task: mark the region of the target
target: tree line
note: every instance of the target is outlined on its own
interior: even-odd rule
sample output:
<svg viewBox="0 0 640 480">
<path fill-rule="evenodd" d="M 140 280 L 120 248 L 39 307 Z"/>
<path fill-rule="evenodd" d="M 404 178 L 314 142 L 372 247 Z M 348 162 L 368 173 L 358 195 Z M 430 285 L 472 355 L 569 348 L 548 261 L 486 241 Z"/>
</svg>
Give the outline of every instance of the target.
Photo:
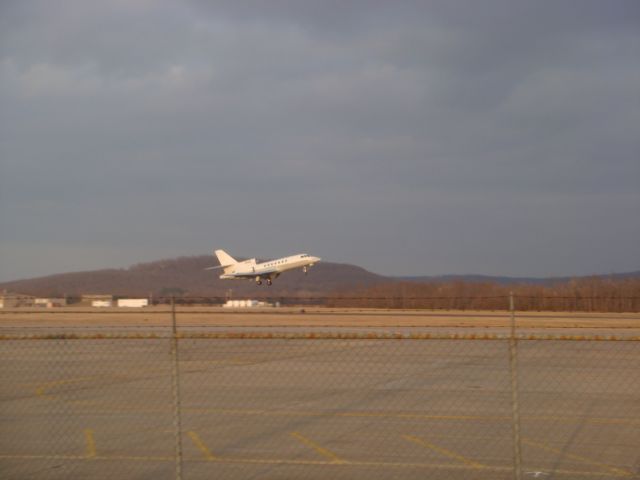
<svg viewBox="0 0 640 480">
<path fill-rule="evenodd" d="M 388 283 L 336 293 L 327 299 L 327 306 L 334 307 L 384 308 L 397 309 L 441 309 L 464 310 L 506 310 L 509 306 L 509 294 L 513 292 L 516 309 L 526 311 L 573 311 L 596 312 L 640 312 L 640 278 L 622 279 L 610 279 L 599 277 L 588 277 L 550 285 L 481 283 L 458 280 L 446 282 L 418 283 L 414 282 L 400 282 Z"/>
</svg>

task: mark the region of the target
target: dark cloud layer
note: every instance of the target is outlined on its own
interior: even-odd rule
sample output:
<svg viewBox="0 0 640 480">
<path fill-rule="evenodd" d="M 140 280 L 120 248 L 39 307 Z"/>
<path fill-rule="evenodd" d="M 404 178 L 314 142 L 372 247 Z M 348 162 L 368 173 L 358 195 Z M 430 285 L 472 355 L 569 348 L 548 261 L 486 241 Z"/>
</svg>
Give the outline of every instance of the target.
<svg viewBox="0 0 640 480">
<path fill-rule="evenodd" d="M 128 264 L 136 261 L 203 252 L 221 246 L 243 255 L 278 256 L 300 250 L 394 274 L 478 273 L 520 275 L 584 274 L 637 269 L 640 265 L 640 142 L 637 131 L 640 124 L 640 4 L 635 1 L 556 1 L 412 2 L 190 1 L 115 0 L 106 2 L 29 0 L 2 3 L 0 9 L 0 280 L 69 270 Z"/>
</svg>

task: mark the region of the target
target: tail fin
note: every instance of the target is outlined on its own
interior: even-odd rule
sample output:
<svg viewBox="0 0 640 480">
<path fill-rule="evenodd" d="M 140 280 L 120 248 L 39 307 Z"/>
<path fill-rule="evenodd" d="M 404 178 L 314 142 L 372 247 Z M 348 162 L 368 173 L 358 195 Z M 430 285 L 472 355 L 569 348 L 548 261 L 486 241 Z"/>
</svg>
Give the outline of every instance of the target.
<svg viewBox="0 0 640 480">
<path fill-rule="evenodd" d="M 219 249 L 221 250 L 215 250 L 215 254 L 219 261 L 221 266 L 225 267 L 228 266 L 238 263 L 237 261 L 223 250 Z"/>
</svg>

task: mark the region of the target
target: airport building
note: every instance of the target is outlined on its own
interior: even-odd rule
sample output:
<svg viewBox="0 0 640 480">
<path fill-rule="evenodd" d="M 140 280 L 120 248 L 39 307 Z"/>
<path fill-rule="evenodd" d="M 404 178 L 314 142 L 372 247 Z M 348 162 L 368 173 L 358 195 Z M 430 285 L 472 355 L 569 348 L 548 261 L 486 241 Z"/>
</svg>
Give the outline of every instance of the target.
<svg viewBox="0 0 640 480">
<path fill-rule="evenodd" d="M 105 308 L 112 307 L 114 302 L 112 295 L 92 294 L 84 294 L 81 299 L 81 303 L 85 305 L 89 305 L 93 307 L 101 308 Z"/>
<path fill-rule="evenodd" d="M 58 297 L 54 298 L 37 298 L 33 299 L 33 306 L 37 307 L 46 308 L 63 307 L 67 305 L 67 300 L 63 297 Z"/>
<path fill-rule="evenodd" d="M 244 300 L 236 299 L 238 300 L 229 300 L 222 306 L 225 308 L 244 308 L 263 307 L 267 307 L 272 306 L 272 304 L 255 300 L 248 299 Z"/>
<path fill-rule="evenodd" d="M 120 307 L 136 308 L 147 307 L 149 304 L 149 300 L 146 298 L 123 298 L 117 300 L 117 306 Z"/>
<path fill-rule="evenodd" d="M 5 308 L 32 307 L 34 304 L 34 299 L 32 296 L 5 291 L 0 292 L 0 308 Z"/>
<path fill-rule="evenodd" d="M 108 308 L 113 306 L 113 304 L 112 300 L 95 300 L 91 302 L 91 306 L 97 308 Z"/>
</svg>

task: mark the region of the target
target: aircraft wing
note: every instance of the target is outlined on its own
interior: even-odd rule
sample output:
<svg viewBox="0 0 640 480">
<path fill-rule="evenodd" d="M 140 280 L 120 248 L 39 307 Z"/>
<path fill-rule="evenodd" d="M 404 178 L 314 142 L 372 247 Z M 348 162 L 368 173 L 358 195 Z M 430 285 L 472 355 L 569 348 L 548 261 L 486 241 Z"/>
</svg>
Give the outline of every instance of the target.
<svg viewBox="0 0 640 480">
<path fill-rule="evenodd" d="M 230 274 L 228 275 L 238 278 L 255 278 L 256 276 L 265 277 L 277 273 L 279 273 L 277 269 L 273 268 L 269 269 L 262 269 L 254 272 L 250 271 L 241 272 Z"/>
<path fill-rule="evenodd" d="M 260 271 L 259 275 L 261 276 L 274 274 L 275 273 L 279 273 L 279 271 L 277 269 L 273 268 L 269 269 Z"/>
</svg>

